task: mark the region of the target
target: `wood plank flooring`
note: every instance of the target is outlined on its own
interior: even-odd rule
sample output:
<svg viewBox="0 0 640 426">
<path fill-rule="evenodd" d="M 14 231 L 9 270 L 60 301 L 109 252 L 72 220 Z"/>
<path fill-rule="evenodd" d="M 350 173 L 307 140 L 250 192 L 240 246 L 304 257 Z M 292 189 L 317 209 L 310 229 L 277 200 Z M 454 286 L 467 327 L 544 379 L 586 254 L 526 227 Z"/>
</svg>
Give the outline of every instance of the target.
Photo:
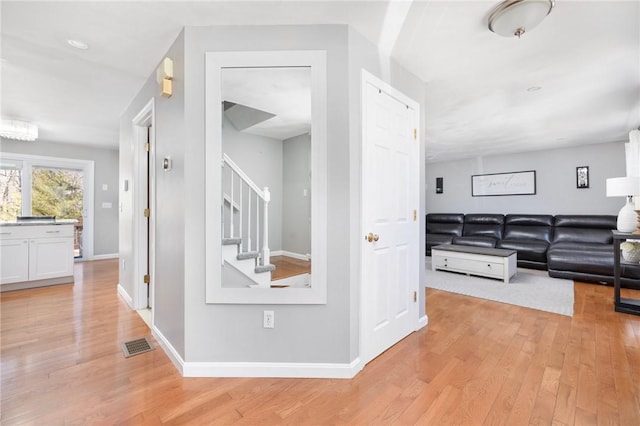
<svg viewBox="0 0 640 426">
<path fill-rule="evenodd" d="M 301 260 L 286 256 L 272 256 L 269 262 L 277 267 L 272 273 L 272 281 L 306 273 L 311 273 L 311 261 Z"/>
<path fill-rule="evenodd" d="M 613 312 L 611 287 L 576 283 L 574 318 L 427 289 L 428 326 L 386 351 L 352 380 L 213 378 L 182 378 L 161 349 L 124 359 L 120 347 L 121 342 L 151 334 L 143 320 L 117 296 L 117 260 L 76 263 L 76 284 L 1 293 L 1 425 L 176 424 L 320 425 L 324 424 L 519 425 L 576 425 L 605 424 L 629 426 L 640 424 L 640 317 Z M 640 292 L 625 291 L 628 296 L 640 297 Z"/>
</svg>

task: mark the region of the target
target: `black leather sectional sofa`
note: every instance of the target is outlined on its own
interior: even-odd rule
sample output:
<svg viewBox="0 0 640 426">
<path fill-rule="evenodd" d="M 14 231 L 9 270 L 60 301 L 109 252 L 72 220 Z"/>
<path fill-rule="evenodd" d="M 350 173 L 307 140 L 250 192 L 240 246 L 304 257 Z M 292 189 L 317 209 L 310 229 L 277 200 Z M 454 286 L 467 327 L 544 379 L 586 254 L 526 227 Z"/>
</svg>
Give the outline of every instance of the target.
<svg viewBox="0 0 640 426">
<path fill-rule="evenodd" d="M 612 230 L 616 229 L 616 216 L 604 215 L 553 215 L 432 213 L 427 215 L 426 228 L 426 254 L 430 255 L 432 246 L 444 244 L 470 245 L 518 250 L 518 266 L 533 269 L 547 270 L 550 276 L 588 282 L 613 284 L 613 249 Z M 621 283 L 624 287 L 640 289 L 640 265 L 621 264 Z"/>
</svg>

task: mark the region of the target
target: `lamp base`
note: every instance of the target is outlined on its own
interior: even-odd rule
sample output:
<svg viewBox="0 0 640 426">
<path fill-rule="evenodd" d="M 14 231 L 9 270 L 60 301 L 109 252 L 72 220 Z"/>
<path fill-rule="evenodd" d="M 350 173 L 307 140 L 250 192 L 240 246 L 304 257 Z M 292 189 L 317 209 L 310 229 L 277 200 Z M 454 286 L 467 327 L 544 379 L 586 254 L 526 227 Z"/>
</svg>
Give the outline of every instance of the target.
<svg viewBox="0 0 640 426">
<path fill-rule="evenodd" d="M 631 233 L 637 230 L 637 226 L 636 225 L 638 216 L 636 215 L 632 201 L 632 197 L 627 197 L 627 202 L 622 208 L 619 212 L 617 219 L 617 230 L 620 232 Z"/>
<path fill-rule="evenodd" d="M 640 235 L 640 210 L 635 210 L 637 217 L 637 228 L 633 233 L 633 234 Z"/>
</svg>

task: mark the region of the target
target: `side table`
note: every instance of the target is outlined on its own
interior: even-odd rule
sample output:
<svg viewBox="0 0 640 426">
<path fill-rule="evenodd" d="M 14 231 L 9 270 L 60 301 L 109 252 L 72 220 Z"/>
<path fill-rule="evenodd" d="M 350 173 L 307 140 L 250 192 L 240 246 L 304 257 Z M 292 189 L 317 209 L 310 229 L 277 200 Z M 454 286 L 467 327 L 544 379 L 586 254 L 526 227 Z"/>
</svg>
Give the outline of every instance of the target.
<svg viewBox="0 0 640 426">
<path fill-rule="evenodd" d="M 640 315 L 640 299 L 622 298 L 620 296 L 620 288 L 621 262 L 625 262 L 621 258 L 620 246 L 621 242 L 632 239 L 636 240 L 640 240 L 640 234 L 625 233 L 613 230 L 614 270 L 614 303 L 615 311 L 629 314 Z"/>
</svg>

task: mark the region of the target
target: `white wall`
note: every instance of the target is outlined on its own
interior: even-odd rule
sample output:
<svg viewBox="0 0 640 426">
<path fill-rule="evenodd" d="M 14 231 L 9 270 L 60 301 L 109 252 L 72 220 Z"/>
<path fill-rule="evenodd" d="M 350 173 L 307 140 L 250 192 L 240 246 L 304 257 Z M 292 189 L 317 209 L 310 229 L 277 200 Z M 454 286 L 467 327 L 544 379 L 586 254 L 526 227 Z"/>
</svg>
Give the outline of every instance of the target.
<svg viewBox="0 0 640 426">
<path fill-rule="evenodd" d="M 94 256 L 105 255 L 113 255 L 118 254 L 118 149 L 72 144 L 55 143 L 42 140 L 38 140 L 34 142 L 23 142 L 5 139 L 3 138 L 0 152 L 84 160 L 94 160 L 94 243 L 93 252 Z M 112 203 L 112 208 L 101 208 L 104 202 Z M 106 192 L 101 188 L 104 183 L 108 186 Z"/>
<path fill-rule="evenodd" d="M 624 203 L 624 198 L 606 197 L 605 183 L 607 178 L 625 176 L 624 144 L 620 142 L 591 145 L 553 150 L 537 151 L 505 155 L 480 157 L 470 159 L 446 162 L 428 163 L 426 167 L 426 201 L 427 213 L 488 213 L 577 214 L 611 214 L 616 215 Z M 536 195 L 471 197 L 471 175 L 521 171 L 536 170 Z M 580 166 L 589 166 L 590 188 L 576 189 L 576 168 Z M 440 195 L 435 193 L 436 177 L 444 177 L 444 192 Z"/>
</svg>

